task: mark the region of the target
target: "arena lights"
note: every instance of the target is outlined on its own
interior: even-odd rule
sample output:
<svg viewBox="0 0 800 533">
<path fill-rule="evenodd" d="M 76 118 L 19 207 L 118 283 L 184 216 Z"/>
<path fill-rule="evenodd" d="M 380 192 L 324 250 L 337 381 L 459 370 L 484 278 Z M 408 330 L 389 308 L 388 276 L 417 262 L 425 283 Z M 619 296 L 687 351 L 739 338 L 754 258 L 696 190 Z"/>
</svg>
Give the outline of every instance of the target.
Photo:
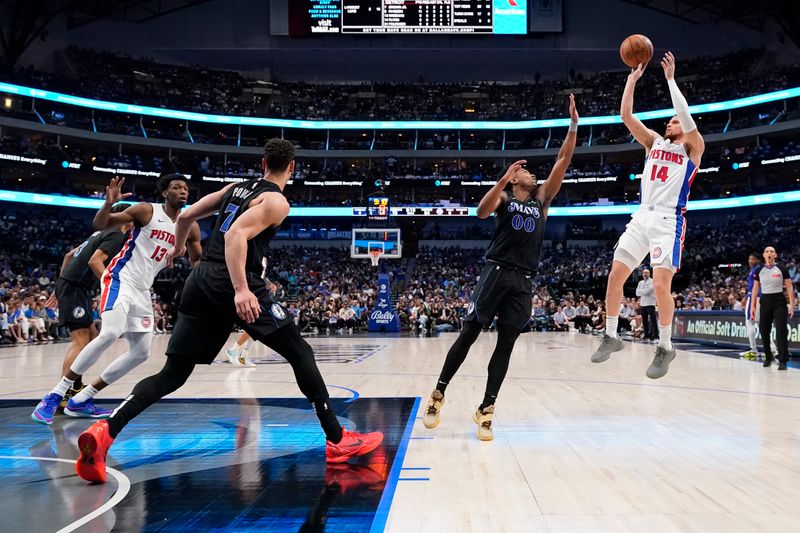
<svg viewBox="0 0 800 533">
<path fill-rule="evenodd" d="M 800 201 L 800 190 L 786 192 L 720 199 L 691 201 L 688 210 L 695 211 L 758 206 Z M 103 205 L 104 199 L 31 193 L 6 190 L 0 190 L 0 202 L 4 202 L 93 209 L 98 209 Z M 622 205 L 605 205 L 562 207 L 551 207 L 548 214 L 555 217 L 562 216 L 570 217 L 575 216 L 622 215 L 630 214 L 638 209 L 638 204 L 624 204 Z M 390 207 L 390 216 L 476 216 L 476 208 L 450 207 Z M 366 216 L 366 207 L 293 207 L 290 213 L 291 217 L 357 217 Z"/>
<path fill-rule="evenodd" d="M 0 92 L 100 110 L 198 122 L 247 126 L 305 129 L 325 129 L 406 130 L 429 129 L 469 130 L 522 130 L 569 126 L 569 118 L 546 120 L 508 121 L 320 121 L 215 115 L 96 100 L 0 82 Z M 722 102 L 690 106 L 690 112 L 694 114 L 725 111 L 793 98 L 800 97 L 800 87 L 788 89 Z M 622 123 L 619 115 L 581 118 L 581 125 L 601 125 Z M 640 120 L 667 118 L 674 115 L 673 108 L 635 113 Z"/>
</svg>

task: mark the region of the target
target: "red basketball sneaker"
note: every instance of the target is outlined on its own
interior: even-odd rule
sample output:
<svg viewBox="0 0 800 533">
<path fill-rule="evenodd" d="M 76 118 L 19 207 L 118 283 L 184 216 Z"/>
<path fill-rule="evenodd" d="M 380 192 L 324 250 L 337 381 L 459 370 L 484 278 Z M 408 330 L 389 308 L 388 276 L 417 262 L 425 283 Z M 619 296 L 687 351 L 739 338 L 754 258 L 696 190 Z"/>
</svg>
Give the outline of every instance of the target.
<svg viewBox="0 0 800 533">
<path fill-rule="evenodd" d="M 114 439 L 110 437 L 108 425 L 107 421 L 103 420 L 95 423 L 78 437 L 78 444 L 80 456 L 76 463 L 76 471 L 78 476 L 85 480 L 92 482 L 106 483 L 106 459 L 107 453 Z"/>
<path fill-rule="evenodd" d="M 326 461 L 330 463 L 340 463 L 345 462 L 352 457 L 364 455 L 371 452 L 380 445 L 383 440 L 383 434 L 380 432 L 374 432 L 362 434 L 348 431 L 342 427 L 342 438 L 339 443 L 335 444 L 326 440 Z"/>
</svg>

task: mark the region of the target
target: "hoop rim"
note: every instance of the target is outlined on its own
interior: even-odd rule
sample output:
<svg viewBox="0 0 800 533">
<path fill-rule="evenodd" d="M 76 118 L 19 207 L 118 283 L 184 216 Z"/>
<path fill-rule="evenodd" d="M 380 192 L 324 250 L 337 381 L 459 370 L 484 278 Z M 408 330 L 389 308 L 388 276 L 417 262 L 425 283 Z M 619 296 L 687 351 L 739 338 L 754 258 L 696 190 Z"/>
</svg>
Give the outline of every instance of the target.
<svg viewBox="0 0 800 533">
<path fill-rule="evenodd" d="M 375 248 L 368 251 L 369 257 L 373 267 L 377 267 L 379 263 L 380 256 L 383 255 L 383 251 L 379 248 Z"/>
</svg>

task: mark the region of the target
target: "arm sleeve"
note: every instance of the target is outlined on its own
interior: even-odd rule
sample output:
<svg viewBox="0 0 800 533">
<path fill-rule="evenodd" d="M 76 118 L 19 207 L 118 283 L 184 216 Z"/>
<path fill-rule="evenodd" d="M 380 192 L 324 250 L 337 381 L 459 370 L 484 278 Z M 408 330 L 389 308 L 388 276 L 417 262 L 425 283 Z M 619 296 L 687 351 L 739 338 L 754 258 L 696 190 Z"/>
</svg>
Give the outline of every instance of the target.
<svg viewBox="0 0 800 533">
<path fill-rule="evenodd" d="M 784 280 L 789 279 L 791 279 L 791 276 L 790 276 L 788 271 L 785 267 L 781 266 L 780 269 Z"/>
<path fill-rule="evenodd" d="M 674 79 L 668 81 L 668 85 L 674 109 L 679 119 L 683 132 L 686 133 L 693 131 L 697 128 L 695 123 L 689 111 L 687 101 L 680 91 Z"/>
</svg>

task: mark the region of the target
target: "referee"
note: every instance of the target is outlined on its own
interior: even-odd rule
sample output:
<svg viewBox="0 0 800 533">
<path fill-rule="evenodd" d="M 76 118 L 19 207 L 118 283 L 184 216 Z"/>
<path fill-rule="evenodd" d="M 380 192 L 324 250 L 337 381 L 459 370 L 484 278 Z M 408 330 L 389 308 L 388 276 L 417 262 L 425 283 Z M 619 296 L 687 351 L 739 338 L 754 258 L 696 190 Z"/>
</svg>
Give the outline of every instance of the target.
<svg viewBox="0 0 800 533">
<path fill-rule="evenodd" d="M 787 370 L 787 363 L 789 359 L 788 342 L 788 318 L 793 316 L 795 307 L 793 285 L 787 270 L 782 266 L 776 264 L 777 253 L 774 247 L 768 245 L 763 252 L 765 263 L 754 270 L 755 278 L 752 295 L 760 294 L 760 329 L 765 356 L 764 367 L 769 367 L 774 359 L 769 340 L 773 323 L 775 323 L 779 365 L 778 370 Z M 756 298 L 752 297 L 750 305 L 750 319 L 755 321 L 756 311 Z M 788 295 L 788 307 L 785 290 Z"/>
</svg>

